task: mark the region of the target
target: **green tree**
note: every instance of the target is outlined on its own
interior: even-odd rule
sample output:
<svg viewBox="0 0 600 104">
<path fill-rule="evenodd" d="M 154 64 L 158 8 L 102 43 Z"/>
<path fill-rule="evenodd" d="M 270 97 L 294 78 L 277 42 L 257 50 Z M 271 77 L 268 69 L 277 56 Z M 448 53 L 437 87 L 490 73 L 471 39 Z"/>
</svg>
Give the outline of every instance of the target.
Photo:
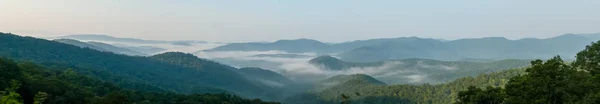
<svg viewBox="0 0 600 104">
<path fill-rule="evenodd" d="M 13 80 L 12 80 L 9 88 L 6 88 L 6 91 L 4 91 L 0 92 L 0 103 L 3 104 L 22 104 L 22 100 L 21 95 L 16 92 L 17 89 L 21 86 L 20 82 Z"/>
<path fill-rule="evenodd" d="M 506 89 L 508 96 L 509 94 L 508 101 L 510 103 L 525 103 L 532 104 L 536 103 L 559 104 L 566 101 L 569 93 L 565 86 L 567 87 L 570 76 L 575 70 L 570 66 L 565 64 L 561 58 L 557 56 L 545 62 L 541 60 L 536 60 L 531 62 L 532 66 L 525 71 L 529 74 L 521 76 L 512 78 L 510 82 L 506 85 Z"/>
<path fill-rule="evenodd" d="M 487 87 L 486 91 L 481 89 L 473 86 L 469 86 L 467 91 L 459 92 L 458 97 L 459 95 L 459 101 L 456 102 L 456 104 L 502 104 L 505 100 L 507 96 L 506 95 L 502 88 Z"/>
<path fill-rule="evenodd" d="M 48 95 L 47 93 L 43 92 L 39 92 L 35 95 L 34 100 L 34 104 L 43 104 L 43 102 L 47 99 Z"/>
<path fill-rule="evenodd" d="M 589 72 L 592 74 L 600 74 L 600 41 L 596 42 L 594 42 L 590 45 L 586 46 L 586 48 L 582 51 L 579 52 L 576 57 L 576 61 L 572 64 L 575 66 L 581 69 Z"/>
<path fill-rule="evenodd" d="M 11 87 L 11 81 L 20 80 L 22 74 L 17 65 L 12 61 L 4 58 L 0 58 L 0 89 L 4 89 L 8 87 Z"/>
</svg>

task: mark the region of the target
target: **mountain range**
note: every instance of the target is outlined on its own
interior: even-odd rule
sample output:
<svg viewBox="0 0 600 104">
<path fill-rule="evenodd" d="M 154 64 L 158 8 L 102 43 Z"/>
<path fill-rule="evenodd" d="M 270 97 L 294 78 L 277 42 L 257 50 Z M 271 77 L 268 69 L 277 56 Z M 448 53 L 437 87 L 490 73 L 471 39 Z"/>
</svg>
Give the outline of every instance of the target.
<svg viewBox="0 0 600 104">
<path fill-rule="evenodd" d="M 69 39 L 56 39 L 52 41 L 54 41 L 62 43 L 74 45 L 83 48 L 89 48 L 94 49 L 99 51 L 108 52 L 113 52 L 117 54 L 122 54 L 132 56 L 148 56 L 148 54 L 143 53 L 135 51 L 125 48 L 118 47 L 108 44 L 97 42 L 82 42 L 77 40 Z"/>
<path fill-rule="evenodd" d="M 225 64 L 219 63 L 220 59 L 204 59 L 188 53 L 178 52 L 169 52 L 153 55 L 138 53 L 132 49 L 98 42 L 68 39 L 47 40 L 30 37 L 25 37 L 7 33 L 0 33 L 0 63 L 4 63 L 0 68 L 4 72 L 0 78 L 0 87 L 5 88 L 9 80 L 2 80 L 15 66 L 27 73 L 23 77 L 29 79 L 26 86 L 36 89 L 41 88 L 49 93 L 72 98 L 79 98 L 71 94 L 95 93 L 92 95 L 84 95 L 88 98 L 96 97 L 93 101 L 111 98 L 108 90 L 116 89 L 135 90 L 124 95 L 133 96 L 140 93 L 144 94 L 167 93 L 159 96 L 178 96 L 188 100 L 197 93 L 226 93 L 226 95 L 202 95 L 198 98 L 218 96 L 239 95 L 244 98 L 256 98 L 293 104 L 320 103 L 326 104 L 343 103 L 417 103 L 454 103 L 460 92 L 471 86 L 482 87 L 486 86 L 501 87 L 508 83 L 508 78 L 525 74 L 524 68 L 531 64 L 531 59 L 557 55 L 571 57 L 589 43 L 600 39 L 600 34 L 569 34 L 546 39 L 535 39 L 531 38 L 516 40 L 496 37 L 445 41 L 413 37 L 365 40 L 330 44 L 308 39 L 290 40 L 283 40 L 272 43 L 235 43 L 212 49 L 206 52 L 235 51 L 263 51 L 278 50 L 287 52 L 264 53 L 248 55 L 253 58 L 266 60 L 240 60 L 230 59 L 230 62 L 239 62 L 248 66 L 229 63 Z M 323 74 L 328 77 L 310 83 L 298 82 L 298 79 L 310 79 L 314 77 L 289 77 L 290 72 L 308 70 Z M 137 39 L 126 38 L 127 41 L 148 44 L 165 44 L 160 42 L 144 41 Z M 289 58 L 295 61 L 307 59 L 300 63 L 273 63 L 268 61 L 287 62 Z M 169 41 L 171 45 L 188 46 L 190 42 L 181 43 Z M 51 89 L 80 91 L 86 93 L 68 93 Z M 56 72 L 40 72 L 40 67 L 49 68 Z M 8 58 L 21 63 L 17 66 L 3 59 Z M 222 98 L 248 102 L 236 96 Z M 280 69 L 269 69 L 278 68 L 302 67 L 302 70 Z M 138 47 L 149 51 L 158 50 L 151 47 Z M 106 90 L 95 86 L 108 86 Z M 143 101 L 135 97 L 132 101 Z M 317 57 L 306 53 L 316 53 Z M 32 95 L 22 95 L 32 99 Z M 39 64 L 39 67 L 29 64 Z M 111 40 L 123 42 L 125 40 Z"/>
<path fill-rule="evenodd" d="M 147 40 L 132 38 L 119 38 L 106 35 L 94 34 L 78 34 L 76 35 L 70 35 L 57 37 L 53 37 L 53 39 L 69 39 L 82 40 L 91 41 L 110 42 L 115 42 L 128 43 L 147 44 L 163 44 L 168 43 L 166 44 L 182 45 L 186 45 L 189 43 L 208 43 L 205 41 L 169 41 L 151 40 Z"/>
<path fill-rule="evenodd" d="M 511 40 L 501 37 L 492 37 L 452 40 L 448 41 L 444 40 L 413 37 L 389 38 L 382 39 L 360 40 L 341 43 L 337 43 L 329 44 L 309 39 L 287 40 L 283 40 L 270 43 L 233 43 L 207 50 L 208 51 L 265 51 L 276 50 L 294 53 L 316 53 L 319 55 L 334 55 L 341 58 L 341 60 L 353 62 L 372 62 L 397 59 L 419 58 L 424 59 L 447 60 L 480 59 L 492 60 L 513 59 L 545 59 L 553 56 L 560 55 L 566 58 L 574 58 L 576 52 L 582 49 L 585 45 L 600 39 L 600 34 L 566 34 L 559 36 L 545 39 L 527 38 L 516 40 Z"/>
</svg>

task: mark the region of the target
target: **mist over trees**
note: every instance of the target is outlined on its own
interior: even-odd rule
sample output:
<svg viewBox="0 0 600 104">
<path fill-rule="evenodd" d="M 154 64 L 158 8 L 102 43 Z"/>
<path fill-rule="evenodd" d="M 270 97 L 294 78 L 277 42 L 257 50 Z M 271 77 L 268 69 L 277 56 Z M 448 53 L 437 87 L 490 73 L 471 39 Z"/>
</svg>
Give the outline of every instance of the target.
<svg viewBox="0 0 600 104">
<path fill-rule="evenodd" d="M 308 84 L 300 84 L 277 72 L 259 68 L 237 68 L 210 60 L 199 58 L 191 54 L 179 52 L 170 52 L 146 57 L 121 55 L 109 52 L 104 52 L 88 47 L 75 46 L 46 40 L 0 33 L 0 94 L 0 103 L 15 104 L 62 104 L 66 103 L 83 104 L 144 104 L 151 103 L 174 104 L 194 104 L 198 103 L 219 104 L 275 104 L 279 102 L 290 104 L 375 104 L 451 104 L 532 104 L 540 103 L 563 104 L 593 104 L 600 103 L 600 78 L 600 42 L 594 42 L 578 52 L 573 62 L 563 60 L 560 55 L 547 60 L 532 60 L 529 66 L 525 66 L 524 60 L 505 60 L 485 62 L 459 61 L 445 61 L 422 59 L 411 59 L 395 60 L 403 62 L 398 69 L 417 67 L 425 62 L 434 65 L 453 66 L 466 70 L 451 70 L 456 68 L 442 67 L 449 70 L 443 71 L 439 68 L 419 69 L 420 72 L 439 74 L 432 77 L 441 83 L 391 84 L 376 77 L 363 74 L 356 74 L 333 76 L 317 82 Z M 332 57 L 325 56 L 311 60 L 307 63 L 320 65 L 334 71 L 347 70 L 357 67 L 380 66 L 385 62 L 348 62 Z M 277 57 L 297 57 L 290 55 L 277 55 Z M 289 40 L 282 43 L 294 43 Z M 269 57 L 267 54 L 259 57 Z"/>
</svg>

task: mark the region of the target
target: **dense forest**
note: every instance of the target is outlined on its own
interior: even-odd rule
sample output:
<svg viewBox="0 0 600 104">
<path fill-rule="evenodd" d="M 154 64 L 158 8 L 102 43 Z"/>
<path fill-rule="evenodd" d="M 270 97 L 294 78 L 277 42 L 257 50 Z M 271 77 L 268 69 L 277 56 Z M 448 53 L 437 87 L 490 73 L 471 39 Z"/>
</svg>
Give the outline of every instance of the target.
<svg viewBox="0 0 600 104">
<path fill-rule="evenodd" d="M 531 62 L 531 67 L 526 69 L 526 74 L 511 78 L 509 82 L 503 87 L 499 87 L 495 88 L 491 87 L 484 88 L 474 87 L 469 87 L 468 90 L 459 93 L 459 100 L 455 103 L 462 104 L 502 104 L 506 103 L 513 104 L 537 104 L 541 103 L 554 104 L 571 104 L 575 103 L 582 104 L 600 104 L 600 41 L 587 46 L 586 49 L 578 53 L 576 59 L 573 63 L 569 64 L 565 62 L 558 56 L 546 61 L 538 60 Z"/>
<path fill-rule="evenodd" d="M 187 94 L 200 93 L 218 93 L 226 91 L 238 95 L 249 98 L 260 98 L 266 100 L 278 100 L 282 96 L 277 96 L 279 89 L 269 88 L 264 85 L 255 83 L 245 76 L 236 71 L 239 69 L 233 67 L 217 63 L 212 61 L 199 58 L 189 54 L 172 52 L 156 55 L 151 57 L 129 56 L 100 51 L 84 47 L 84 48 L 52 41 L 30 37 L 23 37 L 8 33 L 0 33 L 0 56 L 10 58 L 19 61 L 28 61 L 45 66 L 54 67 L 75 67 L 75 72 L 82 73 L 114 84 L 122 88 L 135 89 L 146 91 L 156 91 L 157 89 Z"/>
<path fill-rule="evenodd" d="M 277 104 L 274 102 L 265 102 L 259 99 L 245 99 L 241 97 L 224 93 L 216 94 L 193 94 L 185 95 L 166 91 L 154 92 L 140 91 L 120 88 L 114 84 L 80 74 L 70 69 L 56 69 L 44 67 L 30 62 L 18 62 L 5 58 L 0 58 L 0 90 L 0 103 L 5 104 L 17 104 L 21 103 L 30 104 L 131 104 L 161 103 L 168 104 L 196 104 L 200 103 L 215 104 Z"/>
<path fill-rule="evenodd" d="M 484 74 L 474 77 L 467 77 L 461 78 L 449 83 L 433 85 L 429 84 L 417 85 L 385 85 L 374 83 L 375 81 L 365 79 L 353 78 L 357 80 L 344 80 L 343 83 L 324 89 L 315 89 L 307 93 L 291 97 L 285 100 L 284 103 L 297 104 L 306 104 L 310 103 L 333 104 L 341 103 L 344 101 L 343 96 L 347 96 L 352 103 L 364 104 L 370 104 L 374 103 L 395 104 L 398 102 L 404 102 L 410 104 L 414 103 L 435 104 L 446 104 L 455 102 L 458 97 L 458 93 L 465 90 L 470 86 L 475 86 L 482 87 L 489 86 L 500 87 L 506 85 L 508 81 L 511 77 L 518 76 L 524 74 L 524 69 L 512 69 L 509 70 Z M 335 79 L 337 77 L 333 77 L 327 80 Z"/>
<path fill-rule="evenodd" d="M 362 82 L 374 82 L 363 79 L 353 80 L 346 80 L 340 84 L 324 89 L 316 89 L 310 92 L 286 99 L 285 103 L 297 104 L 312 103 L 332 104 L 341 103 L 369 104 L 373 103 L 382 104 L 412 103 L 427 104 L 447 104 L 451 103 L 464 104 L 538 104 L 542 103 L 555 104 L 596 104 L 600 103 L 600 83 L 598 77 L 600 73 L 600 43 L 596 42 L 588 46 L 582 51 L 578 53 L 575 61 L 571 63 L 565 62 L 558 56 L 546 61 L 538 60 L 531 61 L 531 66 L 524 68 L 520 68 L 480 75 L 475 77 L 467 77 L 461 78 L 449 83 L 433 85 L 428 84 L 418 85 L 385 85 Z"/>
</svg>

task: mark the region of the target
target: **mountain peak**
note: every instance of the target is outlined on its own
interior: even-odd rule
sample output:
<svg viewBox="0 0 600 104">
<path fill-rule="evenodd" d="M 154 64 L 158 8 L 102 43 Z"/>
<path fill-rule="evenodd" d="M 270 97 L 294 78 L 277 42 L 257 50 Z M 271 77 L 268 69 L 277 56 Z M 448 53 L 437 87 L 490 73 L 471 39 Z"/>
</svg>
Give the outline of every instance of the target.
<svg viewBox="0 0 600 104">
<path fill-rule="evenodd" d="M 347 68 L 349 66 L 348 63 L 345 62 L 334 57 L 330 56 L 320 56 L 316 58 L 310 60 L 309 63 L 315 65 L 328 69 L 333 70 L 341 70 Z"/>
<path fill-rule="evenodd" d="M 340 75 L 334 76 L 323 81 L 323 82 L 328 83 L 335 82 L 339 82 L 349 84 L 347 83 L 358 84 L 368 84 L 381 85 L 385 85 L 387 84 L 383 82 L 378 80 L 377 79 L 365 74 L 353 74 L 351 75 Z"/>
<path fill-rule="evenodd" d="M 279 40 L 273 43 L 277 44 L 280 43 L 278 44 L 285 43 L 313 43 L 322 44 L 326 44 L 324 43 L 316 40 L 304 38 L 300 38 L 302 39 L 287 40 Z"/>
<path fill-rule="evenodd" d="M 310 62 L 315 62 L 330 61 L 342 61 L 332 56 L 326 55 L 323 56 L 320 56 L 310 60 Z"/>
<path fill-rule="evenodd" d="M 151 57 L 180 57 L 178 58 L 187 57 L 187 58 L 191 57 L 198 58 L 192 54 L 180 52 L 166 52 L 164 53 L 158 54 Z"/>
</svg>

